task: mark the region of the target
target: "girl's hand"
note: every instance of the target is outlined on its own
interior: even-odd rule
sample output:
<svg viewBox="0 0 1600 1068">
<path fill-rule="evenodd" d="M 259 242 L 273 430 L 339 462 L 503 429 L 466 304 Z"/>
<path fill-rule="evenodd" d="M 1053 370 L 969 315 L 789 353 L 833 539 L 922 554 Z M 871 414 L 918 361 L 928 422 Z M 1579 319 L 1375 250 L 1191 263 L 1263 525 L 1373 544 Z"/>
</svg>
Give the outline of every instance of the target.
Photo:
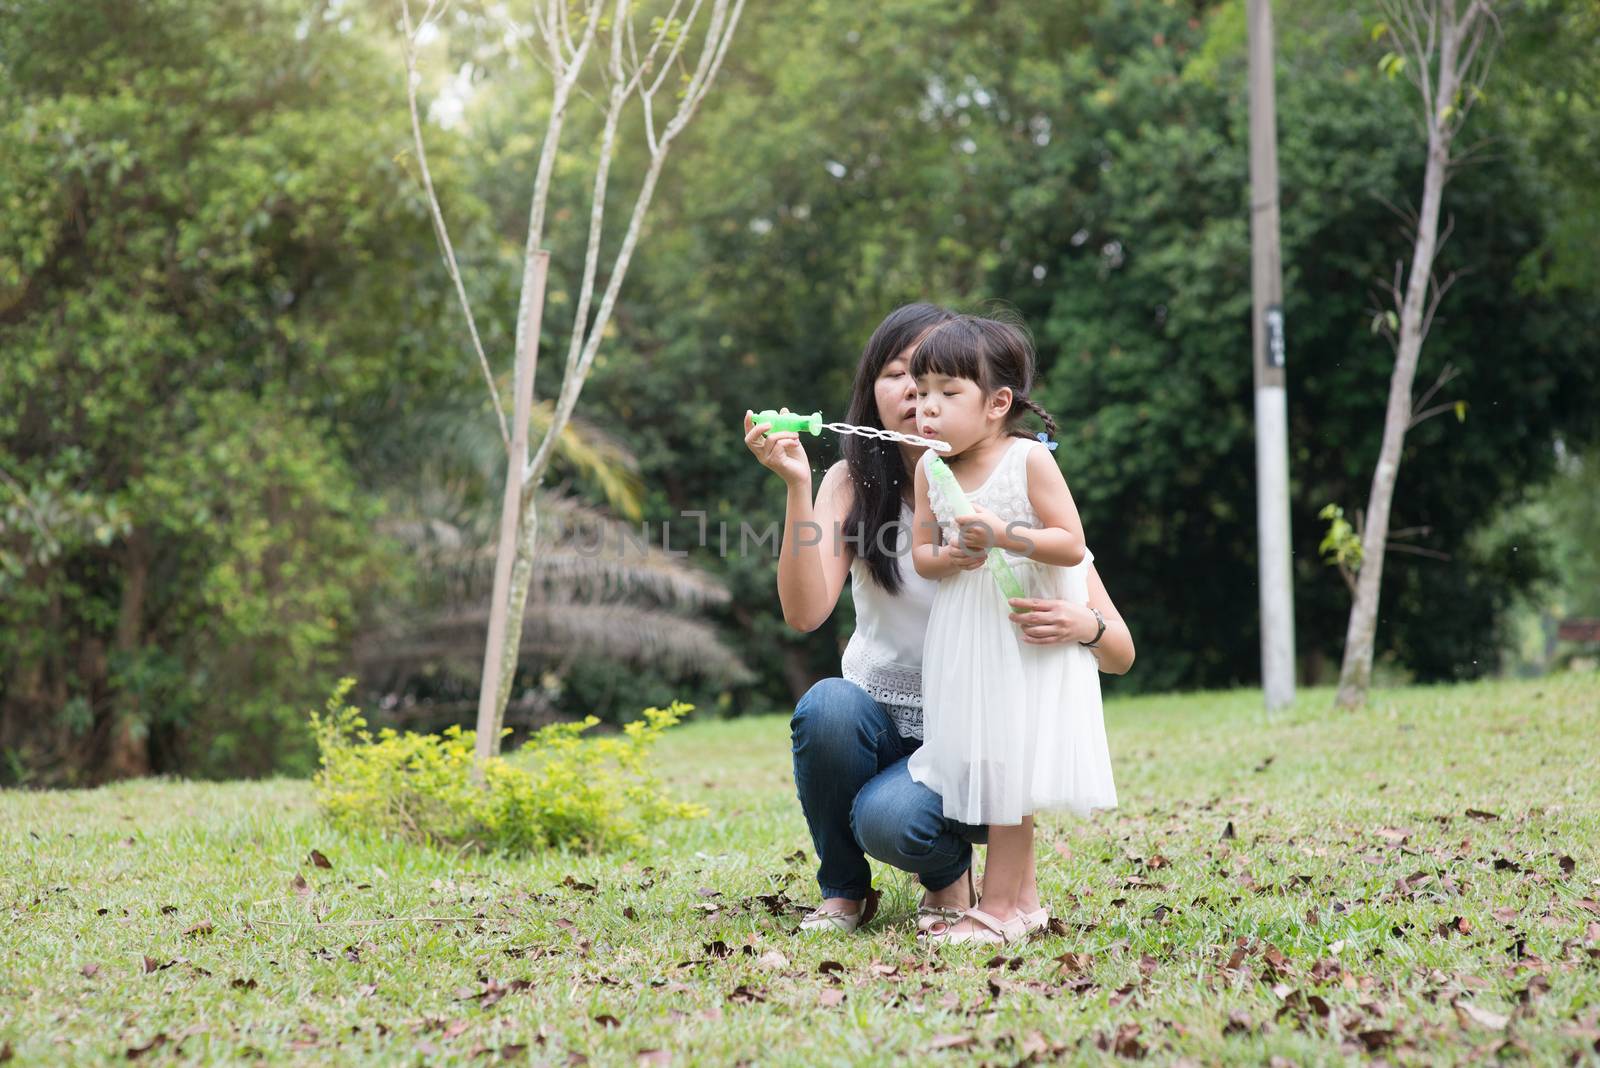
<svg viewBox="0 0 1600 1068">
<path fill-rule="evenodd" d="M 960 530 L 960 544 L 971 551 L 983 552 L 992 547 L 1005 547 L 1003 543 L 1006 539 L 1005 524 L 992 512 L 980 506 L 974 508 L 973 512 L 955 517 Z"/>
<path fill-rule="evenodd" d="M 751 411 L 747 410 L 744 419 L 745 443 L 763 465 L 774 471 L 789 485 L 804 485 L 809 483 L 811 476 L 811 466 L 797 432 L 763 433 L 772 425 L 768 423 L 753 424 Z M 780 412 L 787 413 L 789 409 L 783 408 Z"/>
<path fill-rule="evenodd" d="M 985 566 L 988 556 L 987 551 L 972 551 L 964 550 L 960 545 L 947 545 L 943 547 L 948 558 L 954 566 L 963 571 L 972 571 Z"/>
<path fill-rule="evenodd" d="M 1008 619 L 1022 627 L 1022 640 L 1032 644 L 1062 644 L 1073 641 L 1083 642 L 1092 640 L 1099 629 L 1098 623 L 1088 606 L 1061 600 L 1014 598 L 1008 601 L 1013 610 Z"/>
</svg>

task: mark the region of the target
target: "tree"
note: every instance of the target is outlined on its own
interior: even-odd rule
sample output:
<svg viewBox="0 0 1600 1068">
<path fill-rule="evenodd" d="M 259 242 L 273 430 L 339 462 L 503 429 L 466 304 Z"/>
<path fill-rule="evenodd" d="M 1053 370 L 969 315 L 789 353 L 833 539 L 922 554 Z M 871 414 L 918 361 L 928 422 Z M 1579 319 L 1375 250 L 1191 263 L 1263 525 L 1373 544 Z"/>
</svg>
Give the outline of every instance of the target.
<svg viewBox="0 0 1600 1068">
<path fill-rule="evenodd" d="M 1426 407 L 1436 390 L 1429 390 L 1418 405 L 1412 391 L 1422 347 L 1440 304 L 1456 275 L 1439 280 L 1433 271 L 1441 240 L 1438 227 L 1444 188 L 1453 164 L 1452 146 L 1469 110 L 1479 96 L 1491 64 L 1499 24 L 1492 0 L 1469 0 L 1465 10 L 1458 13 L 1456 0 L 1382 0 L 1380 7 L 1387 19 L 1378 30 L 1392 39 L 1396 48 L 1384 57 L 1387 70 L 1405 72 L 1420 92 L 1427 151 L 1421 202 L 1416 218 L 1411 263 L 1403 295 L 1399 267 L 1390 292 L 1399 316 L 1381 318 L 1395 351 L 1382 442 L 1368 497 L 1355 596 L 1349 618 L 1336 703 L 1346 708 L 1364 703 L 1371 678 L 1385 552 L 1388 545 L 1390 514 L 1406 433 L 1420 421 L 1455 407 L 1453 403 Z M 1451 377 L 1447 366 L 1437 385 Z"/>
<path fill-rule="evenodd" d="M 653 19 L 641 54 L 635 22 L 641 13 L 630 0 L 591 0 L 575 15 L 564 0 L 550 0 L 533 8 L 542 62 L 551 75 L 550 110 L 538 160 L 526 235 L 514 348 L 513 416 L 509 430 L 432 181 L 417 102 L 417 44 L 447 3 L 431 0 L 414 26 L 408 0 L 401 0 L 408 96 L 415 148 L 435 227 L 500 424 L 507 455 L 505 486 L 477 718 L 478 758 L 486 759 L 498 751 L 503 717 L 517 663 L 539 529 L 535 494 L 549 465 L 555 444 L 572 413 L 605 334 L 667 154 L 710 90 L 723 63 L 743 9 L 744 0 L 711 0 L 693 69 L 679 69 L 705 1 L 694 0 L 684 14 L 679 0 Z M 544 246 L 546 213 L 567 110 L 591 54 L 603 51 L 607 57 L 597 75 L 605 90 L 604 117 L 590 205 L 589 235 L 560 391 L 551 419 L 532 461 L 528 459 L 528 428 L 550 257 Z M 638 97 L 649 161 L 593 320 L 589 316 L 601 259 L 609 172 L 625 107 Z M 657 130 L 656 102 L 673 74 L 676 105 Z"/>
<path fill-rule="evenodd" d="M 457 375 L 432 325 L 450 308 L 424 268 L 433 256 L 424 207 L 394 157 L 404 138 L 401 89 L 355 16 L 324 18 L 289 0 L 162 0 L 138 4 L 18 0 L 0 22 L 0 200 L 8 215 L 0 234 L 0 523 L 0 778 L 82 784 L 139 773 L 254 774 L 306 766 L 303 709 L 327 693 L 366 595 L 395 561 L 373 531 L 378 501 L 357 478 L 358 413 L 378 409 L 405 420 L 413 400 Z"/>
<path fill-rule="evenodd" d="M 483 416 L 480 388 L 469 405 L 449 404 L 406 423 L 406 440 L 388 445 L 399 453 L 387 459 L 400 474 L 386 480 L 386 510 L 378 530 L 405 547 L 410 565 L 404 586 L 378 604 L 356 642 L 354 666 L 374 704 L 415 726 L 442 729 L 476 707 L 495 555 L 493 537 L 505 450 L 493 424 Z M 641 672 L 656 671 L 676 685 L 691 677 L 720 685 L 741 679 L 745 671 L 712 626 L 685 613 L 727 603 L 727 590 L 714 577 L 650 542 L 641 529 L 583 502 L 564 484 L 539 491 L 540 541 L 522 634 L 520 661 L 535 668 L 507 705 L 525 727 L 552 717 L 571 704 L 570 681 L 590 662 L 601 662 L 611 678 L 637 683 Z M 601 491 L 610 510 L 635 521 L 640 515 L 637 461 L 611 435 L 575 417 L 560 441 L 563 463 Z M 537 431 L 549 424 L 550 404 L 535 404 L 531 424 Z M 616 697 L 634 715 L 642 697 L 631 685 Z"/>
</svg>

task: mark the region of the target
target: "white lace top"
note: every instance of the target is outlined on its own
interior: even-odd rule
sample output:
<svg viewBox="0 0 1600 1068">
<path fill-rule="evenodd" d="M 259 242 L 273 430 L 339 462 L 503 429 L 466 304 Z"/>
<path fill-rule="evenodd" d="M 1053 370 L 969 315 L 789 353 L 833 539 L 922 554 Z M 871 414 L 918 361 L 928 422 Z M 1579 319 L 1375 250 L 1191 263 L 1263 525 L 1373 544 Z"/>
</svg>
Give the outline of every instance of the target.
<svg viewBox="0 0 1600 1068">
<path fill-rule="evenodd" d="M 911 561 L 912 505 L 903 502 L 896 532 L 895 554 L 898 558 L 901 581 L 900 593 L 891 596 L 872 578 L 866 565 L 858 556 L 850 566 L 852 596 L 856 615 L 856 628 L 842 655 L 841 673 L 884 706 L 901 735 L 912 738 L 922 737 L 922 650 L 937 582 L 918 575 Z M 887 544 L 891 532 L 886 528 L 881 537 Z"/>
</svg>

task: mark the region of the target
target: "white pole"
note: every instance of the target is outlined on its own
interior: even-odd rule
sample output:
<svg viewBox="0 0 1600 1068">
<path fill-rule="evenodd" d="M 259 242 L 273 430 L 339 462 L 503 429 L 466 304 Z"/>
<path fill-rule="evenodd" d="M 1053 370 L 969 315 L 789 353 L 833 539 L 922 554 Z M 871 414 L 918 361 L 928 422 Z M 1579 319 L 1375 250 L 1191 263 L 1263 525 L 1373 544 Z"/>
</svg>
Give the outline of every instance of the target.
<svg viewBox="0 0 1600 1068">
<path fill-rule="evenodd" d="M 1251 220 L 1253 300 L 1253 355 L 1255 398 L 1262 682 L 1267 709 L 1276 710 L 1294 701 L 1294 659 L 1295 653 L 1290 526 L 1284 331 L 1283 327 L 1272 15 L 1269 0 L 1250 0 L 1248 17 Z"/>
</svg>

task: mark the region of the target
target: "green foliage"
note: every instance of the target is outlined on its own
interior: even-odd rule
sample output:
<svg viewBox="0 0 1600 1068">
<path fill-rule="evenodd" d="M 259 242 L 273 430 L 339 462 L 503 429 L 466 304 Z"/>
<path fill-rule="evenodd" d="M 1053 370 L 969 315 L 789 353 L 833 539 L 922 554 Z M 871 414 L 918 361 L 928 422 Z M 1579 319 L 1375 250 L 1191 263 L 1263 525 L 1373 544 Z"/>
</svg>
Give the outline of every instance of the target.
<svg viewBox="0 0 1600 1068">
<path fill-rule="evenodd" d="M 1342 507 L 1329 503 L 1318 513 L 1318 517 L 1328 522 L 1328 529 L 1319 546 L 1319 553 L 1329 563 L 1351 574 L 1359 572 L 1363 553 L 1362 541 L 1344 515 Z"/>
<path fill-rule="evenodd" d="M 380 419 L 403 420 L 429 390 L 471 370 L 443 337 L 432 236 L 402 161 L 405 103 L 380 42 L 358 18 L 326 18 L 288 0 L 69 4 L 19 0 L 0 20 L 0 200 L 8 219 L 0 235 L 0 472 L 0 747 L 37 782 L 82 782 L 154 771 L 239 775 L 308 767 L 298 709 L 328 687 L 365 601 L 401 568 L 374 528 L 379 512 L 361 452 Z"/>
<path fill-rule="evenodd" d="M 1244 4 L 1223 2 L 1197 17 L 1192 8 L 1132 0 L 1055 5 L 808 4 L 806 34 L 780 16 L 753 26 L 664 187 L 655 239 L 632 279 L 625 334 L 585 396 L 618 417 L 643 458 L 652 518 L 698 507 L 733 525 L 779 520 L 783 495 L 731 431 L 733 415 L 753 404 L 840 412 L 863 340 L 884 312 L 902 300 L 1007 301 L 1023 312 L 1039 343 L 1043 381 L 1036 393 L 1064 428 L 1057 457 L 1078 502 L 1103 579 L 1135 629 L 1141 664 L 1111 686 L 1156 689 L 1235 684 L 1256 678 L 1260 643 L 1246 593 L 1256 583 Z M 1379 644 L 1424 680 L 1491 670 L 1502 609 L 1537 573 L 1530 559 L 1492 567 L 1465 550 L 1472 531 L 1553 471 L 1555 435 L 1595 438 L 1600 292 L 1547 292 L 1517 279 L 1552 263 L 1549 241 L 1573 245 L 1581 220 L 1550 212 L 1539 154 L 1477 154 L 1456 171 L 1446 195 L 1455 224 L 1439 273 L 1462 270 L 1427 338 L 1418 391 L 1449 362 L 1462 372 L 1437 398 L 1479 418 L 1426 420 L 1409 434 L 1395 506 L 1395 526 L 1429 528 L 1420 546 L 1451 558 L 1395 557 L 1386 577 Z M 1373 295 L 1410 251 L 1393 209 L 1419 198 L 1425 148 L 1413 122 L 1415 89 L 1375 69 L 1383 48 L 1348 8 L 1280 4 L 1278 98 L 1297 625 L 1307 675 L 1339 655 L 1349 606 L 1346 586 L 1320 560 L 1322 503 L 1364 499 L 1380 442 L 1393 353 L 1371 332 Z M 734 593 L 727 620 L 768 683 L 750 705 L 792 699 L 794 679 L 835 673 L 851 616 L 846 606 L 812 636 L 794 636 L 771 614 L 742 608 L 772 600 L 772 559 L 736 556 L 720 563 Z M 1473 106 L 1474 136 L 1521 138 L 1522 97 L 1495 70 L 1492 95 Z M 1595 188 L 1589 163 L 1563 155 L 1562 197 L 1585 204 Z M 695 397 L 671 423 L 649 419 L 639 397 L 682 394 L 687 381 Z M 1589 116 L 1548 85 L 1535 98 L 1542 119 Z M 818 473 L 839 454 L 827 437 L 805 443 Z M 1517 38 L 1527 55 L 1570 47 Z M 1218 633 L 1219 609 L 1241 622 Z M 1505 68 L 1508 82 L 1537 71 Z"/>
<path fill-rule="evenodd" d="M 621 736 L 581 737 L 600 721 L 591 715 L 580 722 L 550 724 L 536 731 L 513 759 L 493 757 L 482 767 L 482 782 L 475 781 L 474 733 L 453 725 L 441 734 L 401 733 L 386 727 L 373 736 L 358 710 L 344 701 L 355 680 L 347 678 L 338 683 L 323 712 L 310 714 L 321 766 L 316 781 L 320 808 L 333 824 L 351 832 L 379 832 L 433 845 L 517 853 L 558 846 L 590 852 L 645 845 L 644 830 L 665 820 L 698 818 L 708 813 L 703 806 L 670 800 L 646 762 L 657 739 L 694 707 L 675 701 L 667 708 L 646 708 L 642 719 L 625 724 Z"/>
</svg>

